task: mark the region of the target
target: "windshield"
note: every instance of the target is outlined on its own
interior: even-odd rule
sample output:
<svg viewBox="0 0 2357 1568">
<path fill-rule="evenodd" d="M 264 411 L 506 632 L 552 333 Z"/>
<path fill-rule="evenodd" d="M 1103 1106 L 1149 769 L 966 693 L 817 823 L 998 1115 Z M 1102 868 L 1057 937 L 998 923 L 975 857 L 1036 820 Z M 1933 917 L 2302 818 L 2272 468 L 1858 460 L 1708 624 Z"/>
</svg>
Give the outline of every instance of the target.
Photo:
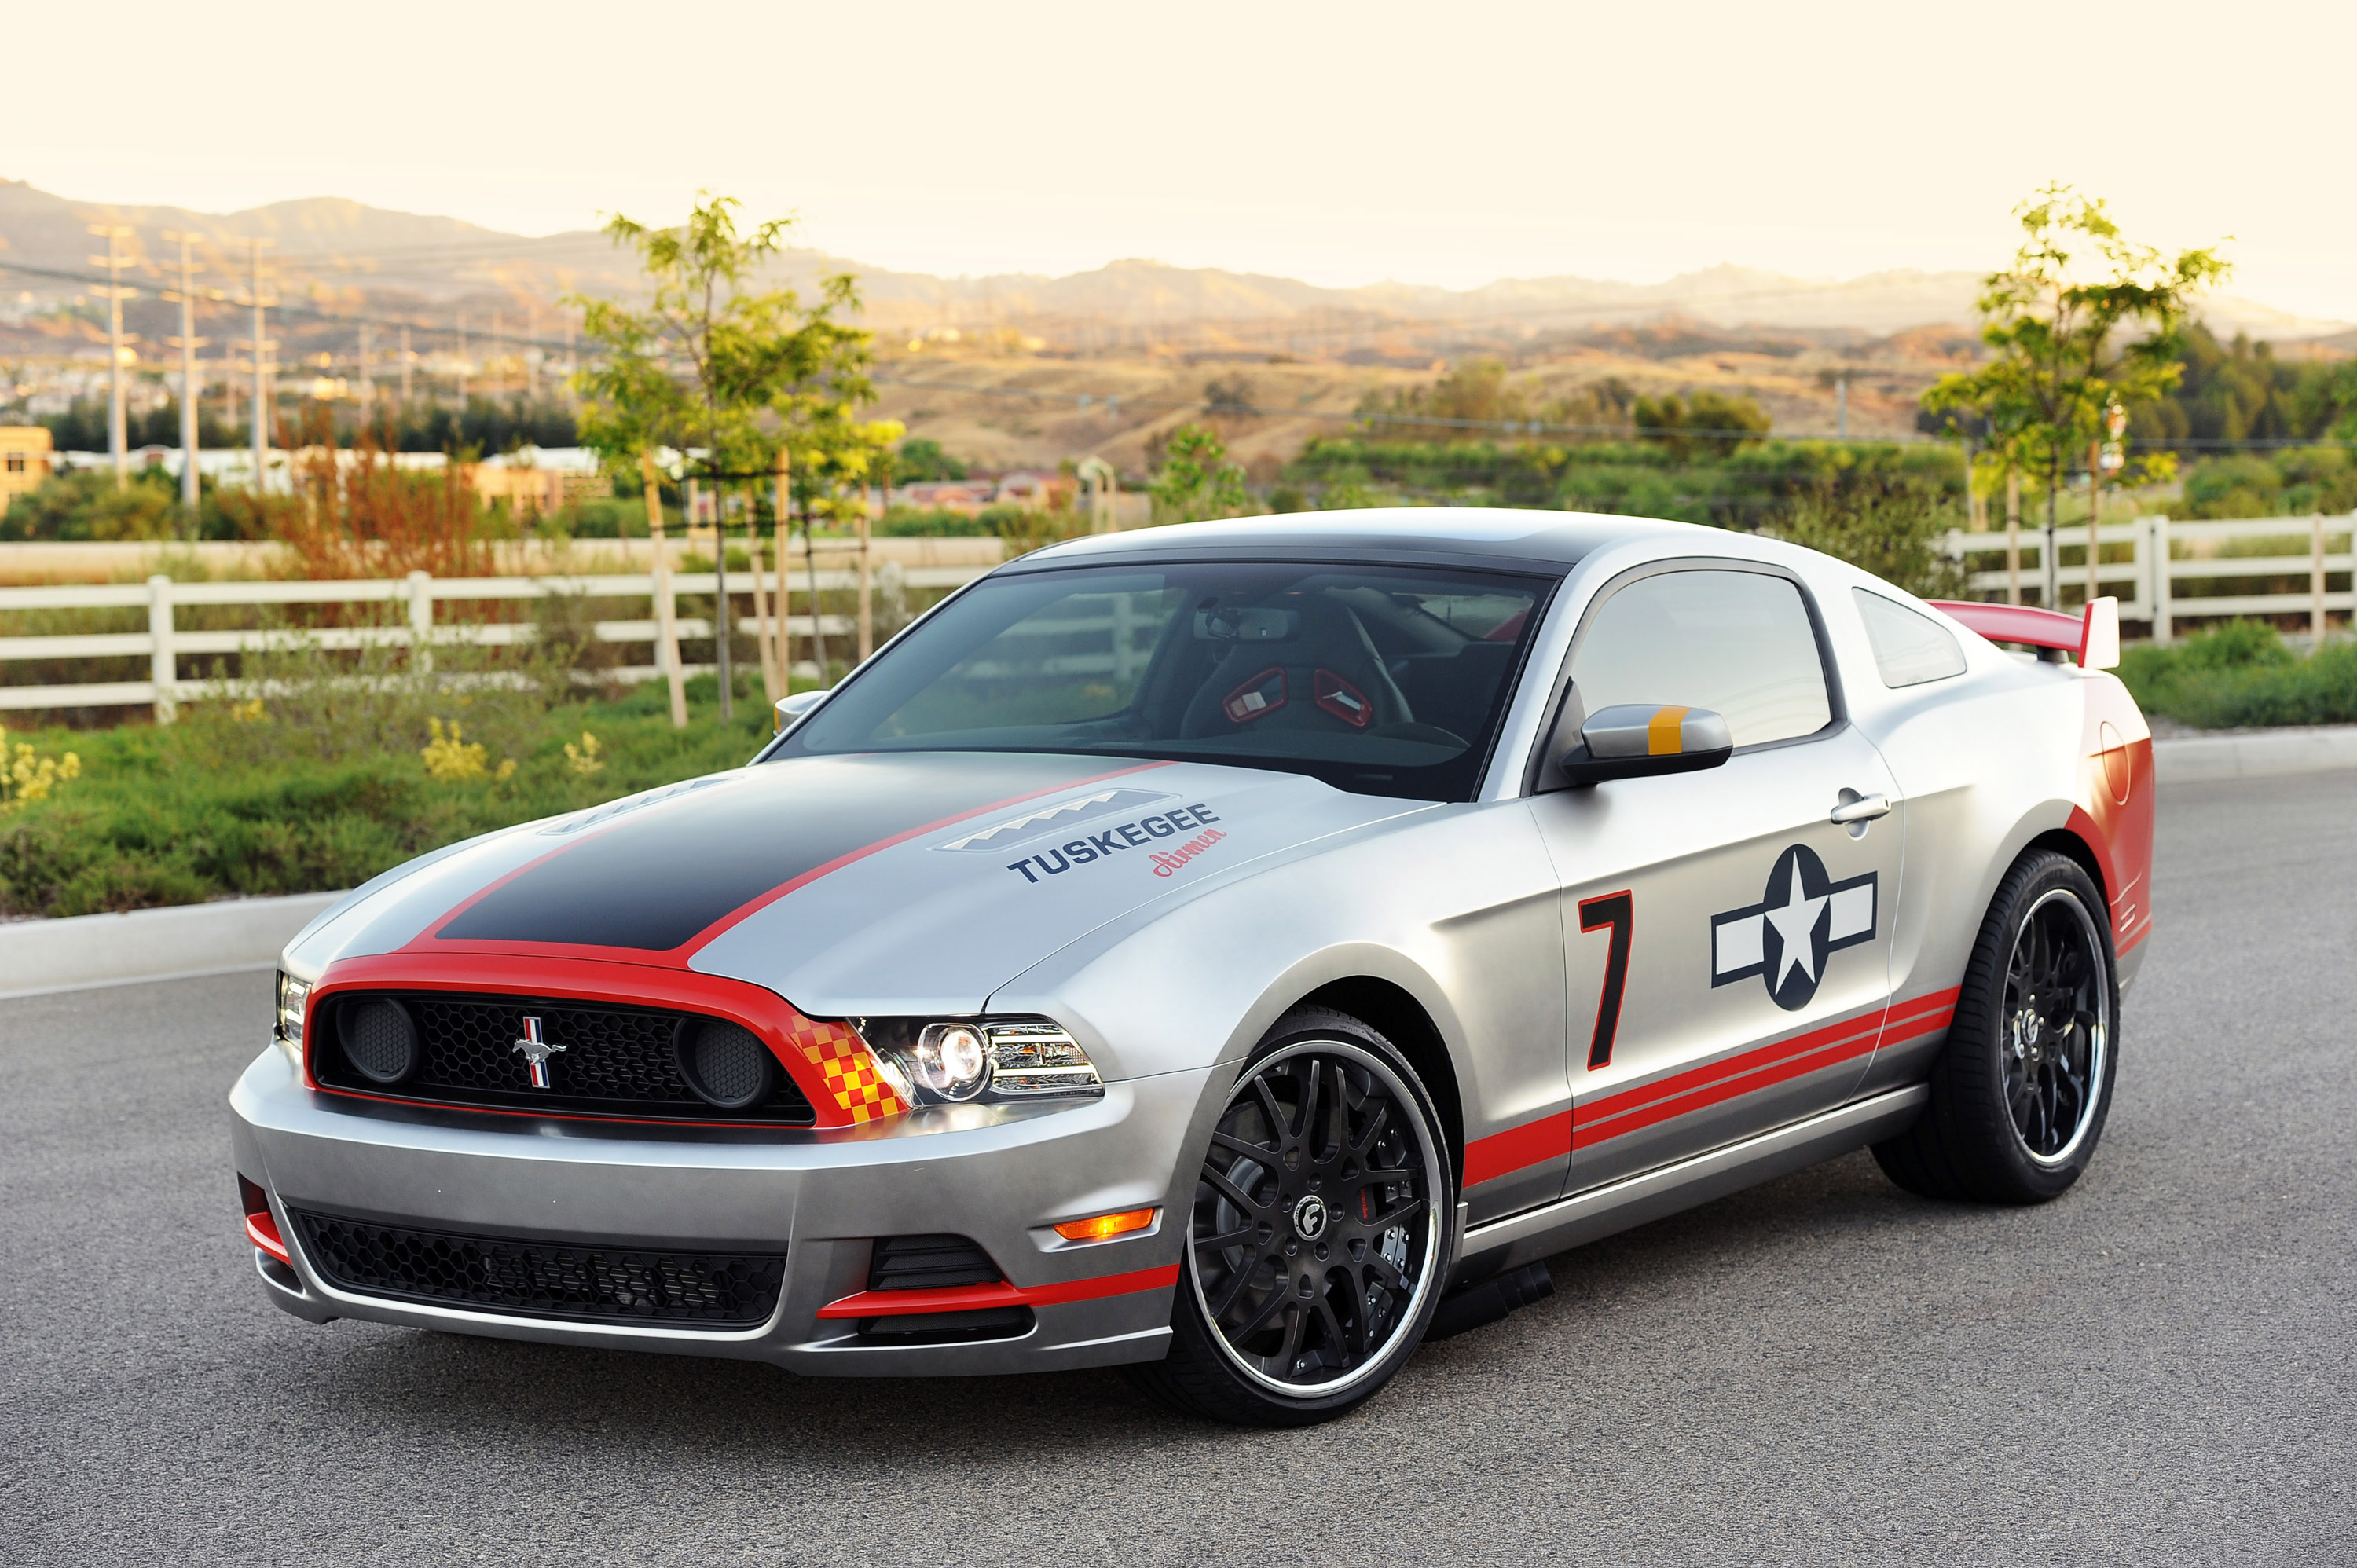
<svg viewBox="0 0 2357 1568">
<path fill-rule="evenodd" d="M 1444 569 L 1226 563 L 1139 568 L 1080 568 L 988 578 L 941 608 L 861 671 L 772 752 L 771 757 L 896 750 L 1055 751 L 1212 762 L 1306 772 L 1350 791 L 1435 800 L 1471 798 L 1550 579 Z"/>
</svg>

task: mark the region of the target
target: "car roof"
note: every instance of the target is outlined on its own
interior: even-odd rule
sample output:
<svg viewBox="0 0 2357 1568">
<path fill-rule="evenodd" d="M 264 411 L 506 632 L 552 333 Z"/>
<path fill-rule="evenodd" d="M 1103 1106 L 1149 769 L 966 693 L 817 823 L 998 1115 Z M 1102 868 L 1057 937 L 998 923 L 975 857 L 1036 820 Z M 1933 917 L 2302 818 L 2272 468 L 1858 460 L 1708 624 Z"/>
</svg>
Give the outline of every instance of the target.
<svg viewBox="0 0 2357 1568">
<path fill-rule="evenodd" d="M 1719 531 L 1689 524 L 1609 514 L 1481 508 L 1398 508 L 1265 516 L 1174 525 L 1076 538 L 1032 553 L 1009 564 L 1015 569 L 1210 558 L 1347 560 L 1361 563 L 1439 563 L 1535 568 L 1559 574 L 1596 550 L 1625 540 L 1684 533 L 1726 536 Z"/>
</svg>

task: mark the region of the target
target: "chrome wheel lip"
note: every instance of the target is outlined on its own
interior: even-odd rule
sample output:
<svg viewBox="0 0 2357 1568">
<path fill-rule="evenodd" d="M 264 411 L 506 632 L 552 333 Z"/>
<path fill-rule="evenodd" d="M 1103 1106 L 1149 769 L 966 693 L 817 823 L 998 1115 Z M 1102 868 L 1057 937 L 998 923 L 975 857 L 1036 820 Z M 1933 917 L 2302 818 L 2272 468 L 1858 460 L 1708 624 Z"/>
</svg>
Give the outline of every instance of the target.
<svg viewBox="0 0 2357 1568">
<path fill-rule="evenodd" d="M 2057 886 L 2041 895 L 2018 922 L 2007 967 L 2008 976 L 2021 944 L 2033 929 L 2040 912 L 2058 901 L 2067 903 L 2082 935 L 2091 964 L 2095 968 L 2093 1023 L 2090 1030 L 2086 1094 L 2069 1139 L 2053 1154 L 2042 1154 L 2030 1147 L 2007 1096 L 2007 1119 L 2018 1148 L 2034 1165 L 2048 1171 L 2066 1166 L 2085 1144 L 2102 1100 L 2107 1072 L 2112 1003 L 2109 966 L 2100 927 L 2074 890 Z M 2015 1056 L 2018 1006 L 2007 984 L 1999 1052 Z M 2043 1047 L 2042 1031 L 2033 1025 L 2032 1045 Z"/>
<path fill-rule="evenodd" d="M 1290 1399 L 1320 1399 L 1342 1393 L 1370 1380 L 1392 1359 L 1408 1327 L 1416 1322 L 1438 1284 L 1439 1255 L 1446 1235 L 1442 1186 L 1435 1176 L 1447 1170 L 1433 1142 L 1422 1101 L 1384 1059 L 1349 1041 L 1322 1037 L 1295 1041 L 1254 1064 L 1250 1074 L 1237 1081 L 1220 1114 L 1223 1117 L 1254 1076 L 1281 1062 L 1304 1055 L 1324 1054 L 1342 1057 L 1373 1073 L 1402 1104 L 1415 1107 L 1415 1131 L 1428 1194 L 1424 1205 L 1426 1230 L 1415 1291 L 1400 1313 L 1392 1338 L 1358 1366 L 1335 1378 L 1318 1382 L 1299 1382 L 1269 1377 L 1234 1347 L 1212 1316 L 1203 1290 L 1192 1233 L 1191 1209 L 1188 1229 L 1185 1272 L 1195 1305 L 1213 1343 L 1230 1365 L 1258 1387 Z"/>
</svg>

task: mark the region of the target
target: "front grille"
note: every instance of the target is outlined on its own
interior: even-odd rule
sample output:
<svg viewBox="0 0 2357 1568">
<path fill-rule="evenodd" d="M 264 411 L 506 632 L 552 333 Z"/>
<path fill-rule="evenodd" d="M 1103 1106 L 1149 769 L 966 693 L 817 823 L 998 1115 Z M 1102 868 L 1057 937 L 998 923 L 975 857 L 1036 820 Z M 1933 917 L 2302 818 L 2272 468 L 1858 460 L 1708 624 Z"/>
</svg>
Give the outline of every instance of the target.
<svg viewBox="0 0 2357 1568">
<path fill-rule="evenodd" d="M 923 1234 L 877 1238 L 872 1247 L 869 1289 L 879 1291 L 944 1288 L 1001 1282 L 1005 1275 L 979 1245 L 967 1237 L 949 1234 Z"/>
<path fill-rule="evenodd" d="M 782 1285 L 783 1255 L 675 1253 L 561 1245 L 390 1227 L 294 1210 L 312 1263 L 335 1286 L 353 1294 L 530 1316 L 586 1322 L 652 1321 L 721 1326 L 759 1326 L 771 1316 Z"/>
<path fill-rule="evenodd" d="M 682 1075 L 673 1041 L 683 1021 L 704 1022 L 702 1015 L 573 1002 L 427 992 L 350 993 L 331 998 L 319 1010 L 313 1071 L 324 1085 L 431 1102 L 497 1109 L 535 1109 L 580 1114 L 807 1125 L 815 1119 L 808 1100 L 784 1072 L 777 1072 L 775 1089 L 757 1104 L 726 1110 L 699 1096 Z M 408 1077 L 391 1086 L 373 1080 L 348 1059 L 340 1031 L 377 1000 L 398 1003 L 415 1025 L 419 1060 Z M 548 1088 L 533 1088 L 526 1056 L 517 1048 L 527 1015 L 541 1019 L 541 1037 L 554 1047 L 545 1062 Z"/>
</svg>

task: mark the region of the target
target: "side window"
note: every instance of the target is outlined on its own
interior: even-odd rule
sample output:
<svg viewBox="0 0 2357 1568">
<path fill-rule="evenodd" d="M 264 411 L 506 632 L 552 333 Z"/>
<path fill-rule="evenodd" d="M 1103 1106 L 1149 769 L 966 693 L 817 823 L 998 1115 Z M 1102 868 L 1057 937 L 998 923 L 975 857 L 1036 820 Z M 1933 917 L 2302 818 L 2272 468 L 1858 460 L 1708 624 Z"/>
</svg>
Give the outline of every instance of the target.
<svg viewBox="0 0 2357 1568">
<path fill-rule="evenodd" d="M 1948 629 L 1911 608 L 1862 589 L 1852 589 L 1884 684 L 1895 689 L 1952 677 L 1964 672 L 1967 665 L 1961 644 Z"/>
<path fill-rule="evenodd" d="M 1587 714 L 1618 703 L 1669 703 L 1712 709 L 1725 717 L 1738 747 L 1808 736 L 1831 723 L 1831 701 L 1813 626 L 1797 585 L 1781 576 L 1737 570 L 1700 569 L 1665 573 L 1640 579 L 1620 589 L 1596 611 L 1583 635 L 1571 671 L 1580 706 Z"/>
</svg>

